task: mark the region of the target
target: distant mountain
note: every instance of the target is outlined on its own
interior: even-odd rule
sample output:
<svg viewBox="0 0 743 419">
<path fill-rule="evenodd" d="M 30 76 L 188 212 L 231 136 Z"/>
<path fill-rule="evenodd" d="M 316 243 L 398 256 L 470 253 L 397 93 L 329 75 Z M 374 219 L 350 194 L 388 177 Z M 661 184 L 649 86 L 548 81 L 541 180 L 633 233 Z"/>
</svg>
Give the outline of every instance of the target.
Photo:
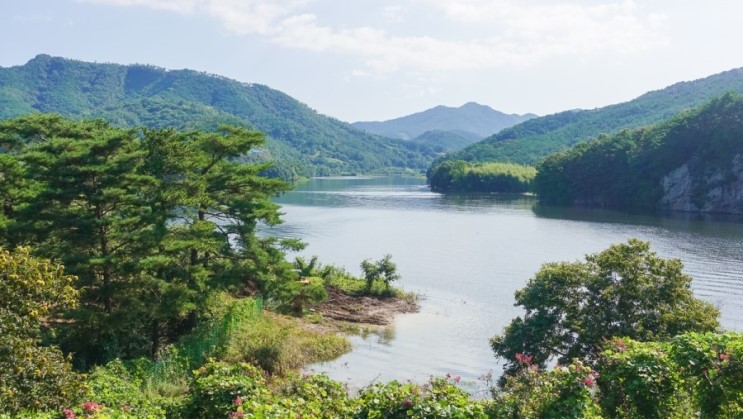
<svg viewBox="0 0 743 419">
<path fill-rule="evenodd" d="M 694 81 L 678 83 L 664 89 L 647 93 L 631 101 L 592 110 L 572 110 L 533 119 L 506 129 L 494 135 L 434 162 L 434 167 L 446 160 L 463 160 L 471 162 L 512 162 L 524 164 L 534 164 L 553 152 L 565 150 L 583 141 L 594 138 L 603 133 L 611 134 L 627 128 L 634 128 L 651 125 L 671 118 L 682 110 L 696 107 L 716 96 L 729 92 L 743 93 L 743 67 Z"/>
<path fill-rule="evenodd" d="M 541 202 L 553 204 L 602 206 L 623 209 L 653 209 L 743 214 L 743 105 L 743 96 L 726 94 L 693 111 L 682 112 L 679 116 L 650 128 L 623 131 L 611 136 L 603 136 L 595 141 L 584 142 L 567 151 L 551 155 L 540 164 L 534 183 Z"/>
<path fill-rule="evenodd" d="M 410 140 L 411 142 L 426 145 L 433 148 L 437 152 L 444 153 L 459 150 L 480 140 L 480 138 L 469 133 L 460 131 L 453 131 L 431 130 L 433 131 L 428 131 Z"/>
<path fill-rule="evenodd" d="M 461 136 L 481 139 L 506 128 L 537 116 L 532 114 L 519 115 L 515 114 L 506 114 L 495 110 L 487 106 L 470 102 L 458 108 L 439 106 L 414 114 L 382 122 L 356 122 L 351 125 L 357 128 L 362 129 L 368 132 L 392 138 L 397 138 L 409 140 L 419 136 L 429 131 L 447 131 L 456 133 Z"/>
<path fill-rule="evenodd" d="M 75 118 L 103 118 L 121 126 L 174 127 L 180 129 L 213 129 L 222 124 L 230 124 L 262 130 L 267 134 L 267 150 L 257 157 L 272 158 L 277 166 L 273 174 L 285 177 L 337 174 L 359 172 L 395 172 L 424 169 L 437 154 L 428 146 L 369 134 L 340 121 L 320 114 L 285 94 L 262 85 L 243 83 L 219 76 L 188 70 L 169 70 L 147 65 L 125 65 L 92 63 L 39 55 L 24 65 L 0 69 L 0 118 L 9 118 L 33 112 L 52 112 Z"/>
</svg>

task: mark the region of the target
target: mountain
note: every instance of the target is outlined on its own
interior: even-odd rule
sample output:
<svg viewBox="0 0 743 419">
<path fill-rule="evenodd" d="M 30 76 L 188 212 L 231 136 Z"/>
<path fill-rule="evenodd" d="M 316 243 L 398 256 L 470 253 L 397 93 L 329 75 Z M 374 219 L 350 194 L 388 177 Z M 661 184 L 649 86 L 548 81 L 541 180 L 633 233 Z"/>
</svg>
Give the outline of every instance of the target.
<svg viewBox="0 0 743 419">
<path fill-rule="evenodd" d="M 52 112 L 75 118 L 102 118 L 122 127 L 139 126 L 211 130 L 222 124 L 230 124 L 261 130 L 267 134 L 267 150 L 254 158 L 272 158 L 276 165 L 271 174 L 287 178 L 360 172 L 395 172 L 425 169 L 436 154 L 430 147 L 366 133 L 338 120 L 322 115 L 287 95 L 263 85 L 243 83 L 223 77 L 190 70 L 169 70 L 147 65 L 125 65 L 92 63 L 40 55 L 24 65 L 0 69 L 0 118 L 10 118 L 33 112 Z"/>
<path fill-rule="evenodd" d="M 451 131 L 461 136 L 480 139 L 493 134 L 503 129 L 537 116 L 532 114 L 519 115 L 502 113 L 487 106 L 469 102 L 458 108 L 439 106 L 414 114 L 386 121 L 356 122 L 351 125 L 362 130 L 391 138 L 412 139 L 430 131 Z"/>
<path fill-rule="evenodd" d="M 611 136 L 603 136 L 598 140 L 581 143 L 572 149 L 549 156 L 539 165 L 534 185 L 541 202 L 552 204 L 601 206 L 623 209 L 652 209 L 743 214 L 743 95 L 726 94 L 695 110 L 683 112 L 677 117 L 653 127 L 623 131 Z"/>
<path fill-rule="evenodd" d="M 651 125 L 668 119 L 685 109 L 694 108 L 711 99 L 730 91 L 743 94 L 743 67 L 694 81 L 678 83 L 663 89 L 647 93 L 631 101 L 592 110 L 572 110 L 532 119 L 504 130 L 464 149 L 446 156 L 434 163 L 434 167 L 444 160 L 463 160 L 471 162 L 490 162 L 495 161 L 534 164 L 551 153 L 567 149 L 583 141 L 594 138 L 603 133 L 610 134 L 626 128 L 634 128 Z"/>
<path fill-rule="evenodd" d="M 436 152 L 447 152 L 459 150 L 469 145 L 478 141 L 480 137 L 473 137 L 465 132 L 457 131 L 453 131 L 431 130 L 433 131 L 428 131 L 410 140 L 411 142 L 429 146 L 433 148 Z"/>
</svg>

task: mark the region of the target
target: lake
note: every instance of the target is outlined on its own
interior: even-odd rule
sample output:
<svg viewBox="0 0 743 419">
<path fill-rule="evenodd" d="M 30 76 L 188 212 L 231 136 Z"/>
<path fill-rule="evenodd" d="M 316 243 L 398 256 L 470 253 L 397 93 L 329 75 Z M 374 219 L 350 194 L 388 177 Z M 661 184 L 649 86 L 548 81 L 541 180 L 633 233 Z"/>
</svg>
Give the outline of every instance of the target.
<svg viewBox="0 0 743 419">
<path fill-rule="evenodd" d="M 575 261 L 632 237 L 650 241 L 654 250 L 662 256 L 682 259 L 687 273 L 694 277 L 693 290 L 697 296 L 716 305 L 722 311 L 721 322 L 726 329 L 743 331 L 743 223 L 740 219 L 679 215 L 664 217 L 626 214 L 598 209 L 545 208 L 536 206 L 536 198 L 530 196 L 490 195 L 444 195 L 431 192 L 422 179 L 393 177 L 315 178 L 276 200 L 283 208 L 285 223 L 270 230 L 269 234 L 303 239 L 309 245 L 299 256 L 318 255 L 322 263 L 339 265 L 356 274 L 360 274 L 359 264 L 365 258 L 378 259 L 387 253 L 392 254 L 402 278 L 396 285 L 424 296 L 419 313 L 400 315 L 390 327 L 364 337 L 353 337 L 354 350 L 332 362 L 312 366 L 311 371 L 323 372 L 355 389 L 377 381 L 401 380 L 426 381 L 430 376 L 461 375 L 465 387 L 476 393 L 483 386 L 478 378 L 491 371 L 496 377 L 501 371 L 487 340 L 522 312 L 514 305 L 514 292 L 523 287 L 544 262 Z"/>
</svg>

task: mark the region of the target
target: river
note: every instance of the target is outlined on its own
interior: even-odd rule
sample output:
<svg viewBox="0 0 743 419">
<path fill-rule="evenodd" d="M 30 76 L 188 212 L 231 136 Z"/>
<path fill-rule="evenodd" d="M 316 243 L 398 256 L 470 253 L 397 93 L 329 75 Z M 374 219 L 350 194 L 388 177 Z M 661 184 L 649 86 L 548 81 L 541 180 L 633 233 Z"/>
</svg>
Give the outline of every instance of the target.
<svg viewBox="0 0 743 419">
<path fill-rule="evenodd" d="M 298 255 L 306 256 L 317 255 L 323 263 L 342 266 L 356 274 L 360 273 L 359 263 L 366 258 L 377 259 L 390 252 L 403 278 L 395 285 L 423 295 L 420 313 L 399 315 L 392 326 L 364 337 L 353 337 L 354 350 L 334 361 L 313 366 L 312 371 L 323 372 L 355 389 L 377 381 L 402 380 L 425 381 L 431 376 L 460 375 L 464 387 L 475 393 L 484 387 L 481 377 L 490 372 L 497 377 L 501 370 L 487 342 L 521 311 L 514 304 L 514 295 L 545 262 L 581 260 L 587 253 L 594 253 L 632 237 L 650 241 L 654 250 L 662 256 L 682 259 L 687 273 L 694 277 L 693 290 L 697 296 L 714 304 L 722 311 L 721 324 L 728 330 L 743 331 L 743 221 L 721 217 L 629 215 L 605 210 L 537 207 L 535 197 L 498 195 L 452 196 L 430 192 L 422 179 L 391 177 L 315 178 L 276 200 L 282 205 L 285 223 L 270 230 L 269 234 L 303 239 L 309 246 Z"/>
</svg>

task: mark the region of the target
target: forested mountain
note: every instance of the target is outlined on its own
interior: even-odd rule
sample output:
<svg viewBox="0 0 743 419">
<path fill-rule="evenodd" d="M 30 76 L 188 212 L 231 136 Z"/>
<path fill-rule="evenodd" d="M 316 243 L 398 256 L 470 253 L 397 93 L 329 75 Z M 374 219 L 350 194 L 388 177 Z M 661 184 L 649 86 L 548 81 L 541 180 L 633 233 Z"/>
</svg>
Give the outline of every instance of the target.
<svg viewBox="0 0 743 419">
<path fill-rule="evenodd" d="M 355 122 L 351 125 L 369 132 L 392 138 L 412 139 L 430 131 L 449 131 L 466 138 L 481 139 L 506 128 L 535 117 L 537 115 L 529 114 L 520 115 L 502 113 L 487 106 L 469 102 L 458 108 L 439 106 L 414 114 L 386 121 Z"/>
<path fill-rule="evenodd" d="M 464 133 L 460 133 L 448 131 L 436 130 L 428 131 L 410 140 L 411 142 L 431 147 L 438 152 L 447 152 L 459 150 L 479 140 L 479 137 L 473 137 Z"/>
<path fill-rule="evenodd" d="M 488 162 L 495 161 L 534 164 L 551 153 L 567 149 L 583 141 L 594 138 L 603 133 L 611 134 L 626 128 L 635 128 L 651 125 L 671 118 L 682 110 L 696 107 L 716 96 L 721 95 L 729 91 L 743 93 L 743 67 L 694 81 L 678 83 L 663 89 L 647 93 L 631 101 L 592 110 L 572 110 L 533 119 L 506 129 L 460 151 L 447 156 L 434 163 L 434 167 L 444 160 L 463 160 L 471 162 Z"/>
<path fill-rule="evenodd" d="M 582 143 L 572 149 L 551 155 L 540 164 L 534 184 L 541 202 L 556 204 L 582 204 L 627 209 L 654 209 L 743 214 L 743 95 L 726 94 L 693 111 L 685 111 L 675 118 L 651 128 L 624 131 L 611 136 L 602 136 L 598 140 Z"/>
<path fill-rule="evenodd" d="M 152 66 L 90 63 L 43 55 L 39 55 L 24 65 L 0 69 L 0 118 L 9 118 L 33 112 L 48 112 L 76 118 L 102 118 L 122 127 L 139 126 L 211 130 L 224 123 L 263 131 L 268 135 L 267 150 L 253 152 L 253 158 L 272 158 L 276 164 L 273 174 L 288 178 L 298 175 L 321 175 L 360 172 L 402 171 L 407 169 L 420 170 L 428 166 L 435 154 L 431 147 L 369 134 L 354 128 L 348 124 L 322 115 L 287 95 L 263 85 L 242 83 L 222 77 L 189 70 L 167 70 Z"/>
</svg>

